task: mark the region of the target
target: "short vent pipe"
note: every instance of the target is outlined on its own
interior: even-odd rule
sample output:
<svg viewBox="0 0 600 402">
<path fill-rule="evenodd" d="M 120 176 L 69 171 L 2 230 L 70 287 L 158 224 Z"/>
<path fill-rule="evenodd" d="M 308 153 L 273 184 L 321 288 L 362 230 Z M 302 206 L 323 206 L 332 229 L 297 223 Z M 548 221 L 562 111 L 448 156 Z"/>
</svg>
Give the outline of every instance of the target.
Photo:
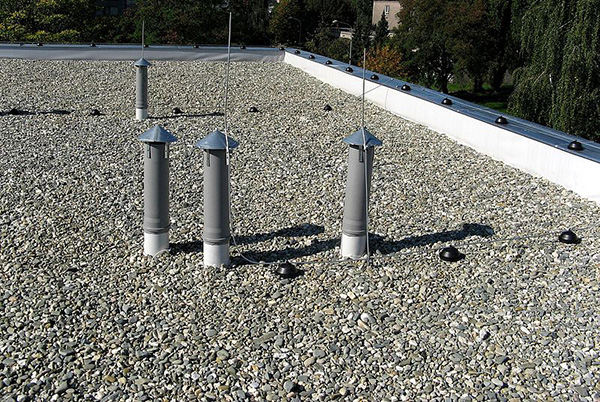
<svg viewBox="0 0 600 402">
<path fill-rule="evenodd" d="M 145 59 L 141 58 L 134 63 L 136 70 L 136 120 L 142 121 L 148 118 L 148 67 L 152 65 Z"/>
<path fill-rule="evenodd" d="M 178 140 L 175 136 L 160 126 L 156 125 L 138 138 L 144 145 L 144 221 L 143 225 L 144 233 L 144 255 L 157 256 L 162 253 L 169 250 L 169 231 L 170 227 L 169 208 L 169 144 Z"/>
<path fill-rule="evenodd" d="M 349 145 L 348 166 L 348 173 L 344 209 L 341 243 L 341 258 L 361 259 L 366 253 L 368 222 L 367 210 L 368 211 L 370 188 L 375 146 L 381 146 L 382 142 L 370 133 L 367 129 L 364 127 L 342 140 Z"/>
<path fill-rule="evenodd" d="M 229 250 L 230 242 L 230 196 L 229 192 L 230 186 L 230 178 L 227 151 L 235 148 L 239 145 L 236 141 L 216 129 L 204 138 L 196 142 L 195 146 L 203 150 L 204 166 L 204 218 L 203 241 L 204 267 L 210 267 L 230 266 Z"/>
</svg>

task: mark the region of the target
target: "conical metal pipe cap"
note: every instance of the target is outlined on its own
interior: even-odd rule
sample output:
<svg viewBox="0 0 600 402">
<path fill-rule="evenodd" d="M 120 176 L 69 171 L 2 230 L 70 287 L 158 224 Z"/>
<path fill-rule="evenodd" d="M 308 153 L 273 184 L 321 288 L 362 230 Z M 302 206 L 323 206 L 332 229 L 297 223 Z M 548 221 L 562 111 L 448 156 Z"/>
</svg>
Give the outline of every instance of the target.
<svg viewBox="0 0 600 402">
<path fill-rule="evenodd" d="M 143 58 L 142 58 L 133 63 L 135 67 L 147 67 L 151 66 L 151 64 L 150 62 Z"/>
<path fill-rule="evenodd" d="M 177 141 L 176 137 L 168 131 L 159 125 L 155 125 L 155 126 L 148 130 L 138 137 L 141 142 L 158 143 L 168 143 Z"/>
<path fill-rule="evenodd" d="M 238 147 L 239 143 L 230 137 L 227 137 L 227 142 L 225 134 L 219 131 L 220 130 L 215 130 L 202 139 L 197 141 L 194 146 L 201 149 L 212 150 L 223 150 L 227 149 L 227 144 L 230 149 Z"/>
<path fill-rule="evenodd" d="M 376 138 L 373 134 L 368 131 L 366 127 L 362 128 L 343 139 L 343 143 L 344 142 L 350 145 L 362 146 L 366 144 L 366 148 L 377 146 L 382 146 L 382 141 Z M 363 130 L 364 132 L 364 140 L 363 137 Z"/>
</svg>

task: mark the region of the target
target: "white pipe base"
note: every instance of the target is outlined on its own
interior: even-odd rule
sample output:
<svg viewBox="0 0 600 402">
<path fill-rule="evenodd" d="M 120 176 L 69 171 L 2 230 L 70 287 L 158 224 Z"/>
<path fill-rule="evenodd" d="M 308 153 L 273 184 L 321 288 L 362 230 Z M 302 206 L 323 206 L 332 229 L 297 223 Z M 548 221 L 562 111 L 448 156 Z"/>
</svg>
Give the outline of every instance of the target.
<svg viewBox="0 0 600 402">
<path fill-rule="evenodd" d="M 229 248 L 229 243 L 219 244 L 210 244 L 204 241 L 203 245 L 204 267 L 218 267 L 222 266 L 229 267 L 230 263 Z"/>
<path fill-rule="evenodd" d="M 148 109 L 144 109 L 136 108 L 136 120 L 141 121 L 146 120 L 148 117 Z"/>
<path fill-rule="evenodd" d="M 360 236 L 350 236 L 342 233 L 341 240 L 341 257 L 344 258 L 355 259 L 359 259 L 364 257 L 366 253 L 366 235 Z"/>
<path fill-rule="evenodd" d="M 169 250 L 169 233 L 167 232 L 165 233 L 156 234 L 150 233 L 144 233 L 144 255 L 149 255 L 155 257 Z"/>
</svg>

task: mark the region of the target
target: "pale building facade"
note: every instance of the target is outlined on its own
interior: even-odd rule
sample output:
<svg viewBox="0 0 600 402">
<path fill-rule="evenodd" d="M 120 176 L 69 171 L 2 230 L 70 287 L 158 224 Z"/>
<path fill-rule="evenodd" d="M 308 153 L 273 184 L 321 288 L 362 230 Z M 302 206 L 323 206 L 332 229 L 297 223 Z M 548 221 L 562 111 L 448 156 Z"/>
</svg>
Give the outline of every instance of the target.
<svg viewBox="0 0 600 402">
<path fill-rule="evenodd" d="M 379 0 L 373 0 L 373 10 L 372 23 L 377 24 L 380 20 L 383 12 L 385 16 L 390 30 L 397 27 L 398 25 L 397 13 L 400 11 L 401 7 L 399 1 Z"/>
</svg>

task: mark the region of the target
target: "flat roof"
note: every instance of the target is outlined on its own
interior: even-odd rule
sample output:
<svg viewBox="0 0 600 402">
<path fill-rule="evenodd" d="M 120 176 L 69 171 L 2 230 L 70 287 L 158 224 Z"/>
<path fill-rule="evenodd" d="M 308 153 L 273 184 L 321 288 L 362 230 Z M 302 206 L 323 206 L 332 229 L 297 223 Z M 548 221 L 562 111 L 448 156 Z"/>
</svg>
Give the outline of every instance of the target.
<svg viewBox="0 0 600 402">
<path fill-rule="evenodd" d="M 4 394 L 49 399 L 55 394 L 83 399 L 235 399 L 301 399 L 428 400 L 447 398 L 574 398 L 598 394 L 600 245 L 597 218 L 600 206 L 544 179 L 537 178 L 492 159 L 423 126 L 405 120 L 367 102 L 366 126 L 384 145 L 375 149 L 370 210 L 372 263 L 338 261 L 348 153 L 343 138 L 360 128 L 360 99 L 332 87 L 285 63 L 232 63 L 229 135 L 240 143 L 231 158 L 232 226 L 236 244 L 231 246 L 232 269 L 202 268 L 203 159 L 194 143 L 217 128 L 223 130 L 224 63 L 154 61 L 149 70 L 149 121 L 137 122 L 135 116 L 135 69 L 129 61 L 50 61 L 0 60 L 0 111 L 21 110 L 28 114 L 1 114 L 2 128 L 0 154 L 0 262 L 2 279 L 0 332 Z M 143 150 L 137 136 L 159 123 L 179 139 L 171 147 L 171 252 L 156 259 L 143 257 Z M 299 278 L 282 280 L 272 274 L 274 262 L 293 260 L 305 273 Z M 459 263 L 445 263 L 438 258 L 439 249 L 451 243 L 466 255 Z M 559 244 L 558 234 L 570 228 L 582 238 L 580 245 Z M 242 255 L 265 264 L 247 264 Z M 99 109 L 101 116 L 90 116 L 90 109 Z"/>
</svg>

